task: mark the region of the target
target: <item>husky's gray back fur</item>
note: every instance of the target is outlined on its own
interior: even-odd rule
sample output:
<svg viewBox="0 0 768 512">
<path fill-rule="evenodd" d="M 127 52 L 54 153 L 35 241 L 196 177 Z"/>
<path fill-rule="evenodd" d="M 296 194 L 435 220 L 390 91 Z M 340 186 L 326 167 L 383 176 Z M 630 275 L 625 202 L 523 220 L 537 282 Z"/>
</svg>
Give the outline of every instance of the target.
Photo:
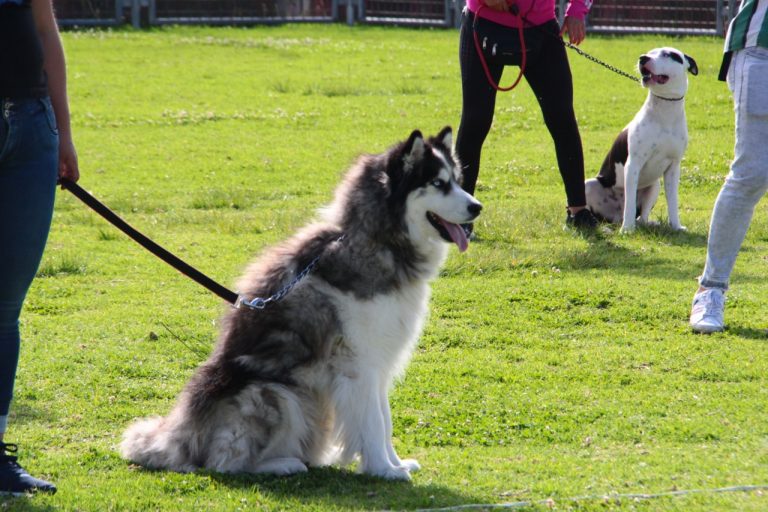
<svg viewBox="0 0 768 512">
<path fill-rule="evenodd" d="M 292 238 L 270 250 L 251 265 L 237 286 L 244 297 L 268 297 L 291 281 L 318 255 L 317 267 L 285 297 L 262 310 L 243 308 L 229 310 L 223 319 L 220 337 L 209 359 L 194 373 L 169 417 L 144 419 L 130 427 L 121 446 L 124 457 L 146 466 L 186 471 L 201 467 L 230 472 L 261 472 L 291 473 L 301 469 L 301 462 L 317 465 L 336 461 L 332 447 L 341 448 L 348 459 L 363 448 L 353 440 L 341 439 L 338 397 L 340 381 L 359 378 L 359 366 L 360 348 L 349 342 L 349 327 L 344 325 L 352 305 L 387 297 L 414 286 L 420 291 L 435 274 L 444 256 L 443 243 L 436 256 L 412 240 L 405 218 L 407 196 L 433 178 L 446 164 L 456 166 L 444 133 L 423 143 L 419 132 L 381 154 L 363 156 L 353 165 L 336 191 L 334 202 L 323 212 L 324 220 L 308 225 Z M 375 372 L 381 373 L 382 385 L 388 386 L 411 340 L 391 350 L 393 360 Z M 426 304 L 423 291 L 417 292 L 418 302 Z"/>
</svg>

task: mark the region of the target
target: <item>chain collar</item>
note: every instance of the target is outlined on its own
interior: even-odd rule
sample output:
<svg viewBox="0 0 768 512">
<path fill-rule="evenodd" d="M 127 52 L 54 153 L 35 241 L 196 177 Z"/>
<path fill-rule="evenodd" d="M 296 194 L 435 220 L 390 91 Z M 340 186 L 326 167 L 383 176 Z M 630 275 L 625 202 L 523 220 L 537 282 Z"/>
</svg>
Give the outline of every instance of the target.
<svg viewBox="0 0 768 512">
<path fill-rule="evenodd" d="M 263 310 L 270 304 L 278 301 L 285 297 L 297 285 L 309 274 L 315 269 L 322 255 L 318 255 L 300 272 L 288 283 L 272 295 L 266 298 L 256 297 L 250 300 L 240 295 L 234 305 L 235 309 L 243 307 L 248 309 Z M 346 235 L 342 234 L 333 242 L 339 242 L 343 241 Z"/>
</svg>

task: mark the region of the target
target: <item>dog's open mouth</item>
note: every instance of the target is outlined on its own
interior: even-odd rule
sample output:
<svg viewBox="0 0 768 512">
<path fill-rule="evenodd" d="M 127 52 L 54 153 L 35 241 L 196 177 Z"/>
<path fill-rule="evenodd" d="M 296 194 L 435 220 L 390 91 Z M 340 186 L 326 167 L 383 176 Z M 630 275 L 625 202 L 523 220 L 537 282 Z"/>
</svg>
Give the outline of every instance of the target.
<svg viewBox="0 0 768 512">
<path fill-rule="evenodd" d="M 441 217 L 431 212 L 427 212 L 427 218 L 432 225 L 438 232 L 444 240 L 455 243 L 458 247 L 459 251 L 463 252 L 467 250 L 469 242 L 468 238 L 464 230 L 460 225 L 453 223 L 447 221 Z"/>
<path fill-rule="evenodd" d="M 665 84 L 669 80 L 669 76 L 661 74 L 657 75 L 651 72 L 647 67 L 643 66 L 640 70 L 642 77 L 642 81 L 644 85 L 651 83 L 661 84 Z"/>
</svg>

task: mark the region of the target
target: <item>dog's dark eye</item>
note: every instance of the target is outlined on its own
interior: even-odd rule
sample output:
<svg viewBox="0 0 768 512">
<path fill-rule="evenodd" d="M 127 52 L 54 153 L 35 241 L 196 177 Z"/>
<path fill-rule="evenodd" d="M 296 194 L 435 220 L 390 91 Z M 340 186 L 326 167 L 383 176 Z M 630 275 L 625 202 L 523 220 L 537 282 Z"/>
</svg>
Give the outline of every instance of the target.
<svg viewBox="0 0 768 512">
<path fill-rule="evenodd" d="M 439 178 L 438 178 L 431 181 L 430 184 L 435 187 L 441 189 L 445 187 L 446 182 L 443 180 Z"/>
<path fill-rule="evenodd" d="M 684 63 L 683 57 L 677 53 L 673 52 L 665 52 L 664 51 L 663 56 L 670 58 L 680 64 Z"/>
</svg>

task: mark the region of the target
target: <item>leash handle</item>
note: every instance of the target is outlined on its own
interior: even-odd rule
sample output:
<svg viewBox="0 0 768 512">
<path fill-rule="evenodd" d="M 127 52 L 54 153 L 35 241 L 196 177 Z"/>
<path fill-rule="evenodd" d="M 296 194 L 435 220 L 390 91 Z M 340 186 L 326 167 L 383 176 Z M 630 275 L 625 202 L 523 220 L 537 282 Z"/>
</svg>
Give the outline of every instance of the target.
<svg viewBox="0 0 768 512">
<path fill-rule="evenodd" d="M 60 185 L 70 192 L 101 216 L 146 249 L 180 272 L 234 306 L 238 300 L 238 295 L 185 262 L 156 243 L 131 226 L 106 206 L 74 182 L 67 179 L 61 178 Z"/>
<path fill-rule="evenodd" d="M 480 12 L 485 6 L 482 2 L 479 7 L 477 13 L 473 13 L 474 17 L 473 24 L 473 36 L 476 50 L 487 79 L 490 85 L 496 90 L 501 92 L 512 90 L 518 83 L 523 75 L 526 61 L 525 43 L 523 32 L 523 22 L 527 21 L 525 17 L 519 13 L 516 3 L 511 6 L 516 8 L 510 11 L 516 15 L 519 21 L 519 32 L 521 44 L 523 50 L 519 76 L 510 87 L 502 87 L 494 82 L 483 54 L 481 45 L 476 30 L 477 19 Z M 621 76 L 629 79 L 636 83 L 639 81 L 639 78 L 616 67 L 586 52 L 575 45 L 566 41 L 558 35 L 548 33 L 566 47 L 573 50 L 580 55 L 593 62 Z M 533 26 L 541 30 L 539 26 Z"/>
<path fill-rule="evenodd" d="M 523 26 L 523 19 L 516 4 L 511 5 L 511 13 L 515 15 L 519 24 L 518 28 L 518 32 L 521 48 L 521 61 L 519 73 L 515 81 L 510 86 L 504 87 L 494 81 L 485 58 L 476 28 L 480 13 L 486 6 L 481 2 L 474 16 L 472 28 L 475 47 L 477 53 L 488 82 L 496 91 L 505 92 L 510 91 L 518 85 L 523 76 L 526 65 L 526 53 L 527 55 Z"/>
</svg>

